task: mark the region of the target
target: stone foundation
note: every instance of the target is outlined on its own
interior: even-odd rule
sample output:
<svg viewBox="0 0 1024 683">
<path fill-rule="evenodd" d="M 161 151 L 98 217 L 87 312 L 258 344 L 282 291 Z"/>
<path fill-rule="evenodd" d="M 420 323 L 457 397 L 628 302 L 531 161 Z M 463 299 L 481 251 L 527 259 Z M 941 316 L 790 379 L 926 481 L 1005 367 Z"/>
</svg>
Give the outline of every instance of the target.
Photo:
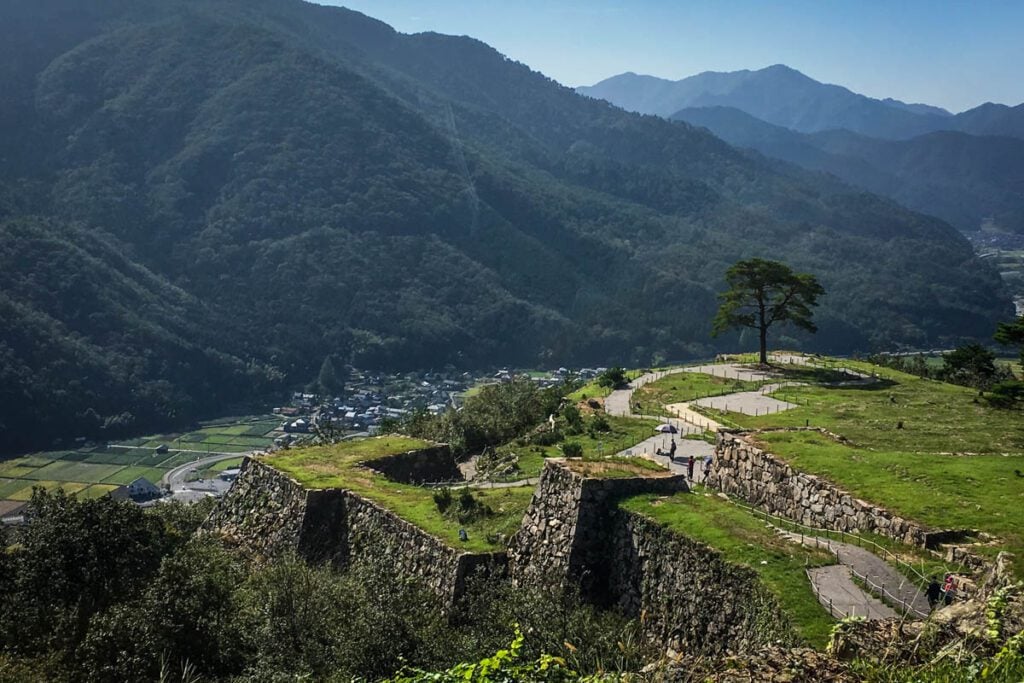
<svg viewBox="0 0 1024 683">
<path fill-rule="evenodd" d="M 505 553 L 468 553 L 452 547 L 375 503 L 345 489 L 308 489 L 265 463 L 247 457 L 235 484 L 204 524 L 205 531 L 216 533 L 259 557 L 268 558 L 280 553 L 293 551 L 312 561 L 330 561 L 341 567 L 367 559 L 383 562 L 398 573 L 417 577 L 449 605 L 463 593 L 466 578 L 479 567 L 486 566 L 492 571 L 505 572 Z"/>
<path fill-rule="evenodd" d="M 747 439 L 748 432 L 719 431 L 717 438 L 713 467 L 705 483 L 709 487 L 738 497 L 762 509 L 812 527 L 855 533 L 874 533 L 911 545 L 927 547 L 930 532 L 927 528 L 860 499 L 819 477 L 796 470 L 777 457 L 751 444 Z"/>
<path fill-rule="evenodd" d="M 751 569 L 726 562 L 717 551 L 670 530 L 641 515 L 620 510 L 616 500 L 643 493 L 666 495 L 688 490 L 684 477 L 601 479 L 583 477 L 557 461 L 548 461 L 521 529 L 512 540 L 508 553 L 513 580 L 519 585 L 543 584 L 576 585 L 590 602 L 621 608 L 628 616 L 641 618 L 646 635 L 661 646 L 679 651 L 709 654 L 795 640 L 795 635 L 779 606 Z"/>
</svg>

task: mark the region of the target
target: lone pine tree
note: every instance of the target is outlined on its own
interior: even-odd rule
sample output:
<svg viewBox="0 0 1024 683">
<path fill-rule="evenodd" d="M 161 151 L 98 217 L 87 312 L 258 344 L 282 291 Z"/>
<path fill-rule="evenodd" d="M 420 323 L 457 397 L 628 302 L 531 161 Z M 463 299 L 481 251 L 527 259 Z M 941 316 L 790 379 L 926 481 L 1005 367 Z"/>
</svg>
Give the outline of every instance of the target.
<svg viewBox="0 0 1024 683">
<path fill-rule="evenodd" d="M 786 264 L 757 258 L 736 262 L 725 274 L 729 289 L 720 295 L 721 304 L 714 320 L 712 332 L 715 336 L 731 328 L 747 327 L 759 330 L 760 364 L 767 364 L 767 332 L 776 323 L 790 323 L 799 328 L 812 332 L 818 331 L 812 320 L 812 307 L 816 306 L 818 297 L 824 294 L 824 290 L 813 275 L 794 273 Z"/>
</svg>

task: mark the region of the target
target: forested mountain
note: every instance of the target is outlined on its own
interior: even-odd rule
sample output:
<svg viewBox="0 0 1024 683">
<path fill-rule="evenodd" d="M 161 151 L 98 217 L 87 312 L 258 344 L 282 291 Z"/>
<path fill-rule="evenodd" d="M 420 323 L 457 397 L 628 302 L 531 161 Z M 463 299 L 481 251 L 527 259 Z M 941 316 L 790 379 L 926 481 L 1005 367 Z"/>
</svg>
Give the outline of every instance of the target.
<svg viewBox="0 0 1024 683">
<path fill-rule="evenodd" d="M 835 129 L 845 129 L 868 136 L 887 139 L 905 139 L 941 130 L 959 131 L 977 135 L 1010 136 L 1024 138 L 1024 104 L 1013 107 L 988 103 L 956 115 L 938 107 L 922 104 L 909 104 L 890 98 L 880 100 L 855 93 L 841 86 L 821 83 L 785 65 L 776 65 L 759 70 L 728 72 L 706 72 L 675 81 L 627 72 L 607 79 L 594 85 L 577 88 L 580 93 L 608 101 L 627 110 L 668 117 L 686 108 L 733 107 L 769 123 L 796 131 L 810 133 Z"/>
<path fill-rule="evenodd" d="M 710 323 L 725 268 L 738 258 L 760 254 L 817 274 L 828 291 L 815 344 L 830 351 L 947 343 L 957 337 L 985 336 L 1012 311 L 998 277 L 950 226 L 821 176 L 754 159 L 688 124 L 632 114 L 575 93 L 472 39 L 428 34 L 404 35 L 358 13 L 288 0 L 10 0 L 0 5 L 0 259 L 0 375 L 4 391 L 0 450 L 47 443 L 54 437 L 103 436 L 121 428 L 152 429 L 309 380 L 328 353 L 366 367 L 486 366 L 495 364 L 638 363 L 712 353 Z"/>
<path fill-rule="evenodd" d="M 753 149 L 765 155 L 797 164 L 805 168 L 831 173 L 851 184 L 891 198 L 910 208 L 942 218 L 965 232 L 976 231 L 986 220 L 1004 230 L 1024 233 L 1024 140 L 1010 137 L 976 136 L 957 132 L 941 131 L 899 141 L 878 139 L 840 130 L 805 134 L 767 123 L 730 106 L 683 109 L 671 118 L 705 127 L 730 144 Z"/>
</svg>

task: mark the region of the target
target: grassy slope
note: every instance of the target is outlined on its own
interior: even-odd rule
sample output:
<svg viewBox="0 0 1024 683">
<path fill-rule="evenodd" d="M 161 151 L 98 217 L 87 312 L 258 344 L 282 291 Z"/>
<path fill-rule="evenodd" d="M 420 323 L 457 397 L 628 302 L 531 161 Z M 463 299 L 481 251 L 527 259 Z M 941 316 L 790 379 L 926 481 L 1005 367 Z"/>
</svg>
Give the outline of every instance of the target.
<svg viewBox="0 0 1024 683">
<path fill-rule="evenodd" d="M 824 645 L 834 623 L 815 596 L 805 573 L 806 566 L 820 566 L 831 562 L 830 557 L 823 552 L 805 548 L 782 540 L 755 518 L 737 507 L 714 496 L 682 493 L 666 499 L 651 495 L 636 496 L 621 503 L 623 509 L 643 514 L 674 530 L 720 551 L 727 561 L 749 567 L 756 572 L 769 590 L 773 593 L 801 636 L 816 648 Z"/>
<path fill-rule="evenodd" d="M 567 399 L 577 402 L 592 398 L 605 398 L 613 391 L 613 387 L 599 386 L 597 378 L 587 383 L 579 389 L 567 395 Z M 632 380 L 644 374 L 647 370 L 637 369 L 627 370 L 625 374 L 628 380 Z"/>
<path fill-rule="evenodd" d="M 650 414 L 660 413 L 665 405 L 698 399 L 703 397 L 735 392 L 755 390 L 766 383 L 734 380 L 699 373 L 681 372 L 663 378 L 645 385 L 635 392 L 632 401 L 634 412 Z"/>
<path fill-rule="evenodd" d="M 995 410 L 975 400 L 978 392 L 854 361 L 843 361 L 844 365 L 875 374 L 889 382 L 876 387 L 842 388 L 815 386 L 785 389 L 782 396 L 798 400 L 800 408 L 759 418 L 730 413 L 728 419 L 745 427 L 798 426 L 809 422 L 849 438 L 854 445 L 847 447 L 815 434 L 769 433 L 761 437 L 768 447 L 800 469 L 822 475 L 859 496 L 934 527 L 978 528 L 998 535 L 1017 556 L 1017 571 L 1024 571 L 1024 479 L 1014 473 L 1015 468 L 1024 471 L 1024 416 L 1019 412 Z M 902 420 L 905 428 L 897 429 L 897 421 Z"/>
<path fill-rule="evenodd" d="M 289 450 L 265 457 L 264 461 L 310 488 L 344 488 L 363 496 L 387 508 L 401 517 L 454 547 L 483 552 L 501 549 L 500 541 L 493 543 L 487 539 L 488 534 L 504 533 L 507 537 L 518 528 L 533 493 L 532 487 L 474 491 L 474 495 L 492 508 L 494 515 L 464 525 L 440 513 L 434 503 L 432 490 L 390 481 L 380 474 L 360 465 L 368 459 L 407 451 L 428 446 L 427 442 L 402 436 L 390 435 L 381 438 L 348 441 L 330 446 Z M 469 536 L 467 543 L 459 540 L 459 528 L 465 528 Z"/>
<path fill-rule="evenodd" d="M 586 432 L 577 435 L 565 436 L 565 442 L 577 442 L 583 447 L 583 458 L 595 458 L 610 455 L 628 448 L 653 435 L 658 422 L 653 420 L 637 420 L 621 417 L 605 416 L 611 428 L 610 432 L 596 433 L 593 438 Z M 550 446 L 519 446 L 514 443 L 504 447 L 516 452 L 523 477 L 537 477 L 543 467 L 544 459 L 548 457 L 562 457 L 562 452 L 558 445 Z"/>
</svg>

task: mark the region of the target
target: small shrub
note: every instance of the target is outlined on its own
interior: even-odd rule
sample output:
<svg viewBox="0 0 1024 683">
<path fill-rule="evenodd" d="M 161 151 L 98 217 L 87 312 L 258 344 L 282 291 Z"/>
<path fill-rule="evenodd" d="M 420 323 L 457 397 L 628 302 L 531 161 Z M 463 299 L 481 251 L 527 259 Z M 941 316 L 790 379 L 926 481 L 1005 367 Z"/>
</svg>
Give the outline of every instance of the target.
<svg viewBox="0 0 1024 683">
<path fill-rule="evenodd" d="M 442 515 L 447 513 L 453 502 L 453 497 L 450 488 L 445 487 L 435 491 L 432 495 L 433 499 L 438 510 Z"/>
<path fill-rule="evenodd" d="M 607 432 L 611 431 L 611 426 L 606 417 L 601 414 L 597 414 L 592 419 L 589 426 L 596 432 Z"/>
<path fill-rule="evenodd" d="M 562 452 L 565 457 L 572 458 L 582 457 L 583 453 L 583 446 L 577 442 L 566 442 L 561 447 Z"/>
<path fill-rule="evenodd" d="M 555 428 L 557 429 L 539 432 L 533 435 L 530 440 L 533 444 L 540 446 L 552 446 L 563 440 L 564 436 L 562 430 Z"/>
</svg>

